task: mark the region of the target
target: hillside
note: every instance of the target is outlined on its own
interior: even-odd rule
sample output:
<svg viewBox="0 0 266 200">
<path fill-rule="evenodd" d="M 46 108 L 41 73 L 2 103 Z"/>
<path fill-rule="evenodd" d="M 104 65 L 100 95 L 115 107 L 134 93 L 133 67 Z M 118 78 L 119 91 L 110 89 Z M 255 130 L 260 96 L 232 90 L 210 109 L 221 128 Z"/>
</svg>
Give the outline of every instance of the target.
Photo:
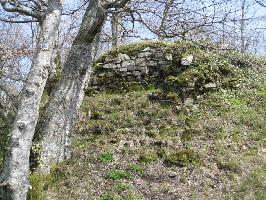
<svg viewBox="0 0 266 200">
<path fill-rule="evenodd" d="M 73 159 L 54 166 L 53 173 L 49 176 L 42 176 L 34 172 L 31 177 L 32 189 L 28 199 L 63 199 L 99 199 L 103 200 L 120 199 L 156 199 L 160 200 L 189 199 L 256 199 L 261 200 L 266 198 L 266 154 L 265 143 L 266 129 L 265 124 L 266 102 L 266 63 L 265 59 L 232 51 L 220 51 L 218 46 L 199 45 L 187 43 L 180 43 L 146 42 L 148 43 L 132 44 L 112 50 L 98 59 L 95 64 L 91 84 L 87 91 L 87 95 L 83 103 L 79 121 L 73 134 Z M 137 63 L 141 53 L 145 60 L 143 66 Z M 134 59 L 134 64 L 123 66 L 123 58 L 129 63 Z"/>
</svg>

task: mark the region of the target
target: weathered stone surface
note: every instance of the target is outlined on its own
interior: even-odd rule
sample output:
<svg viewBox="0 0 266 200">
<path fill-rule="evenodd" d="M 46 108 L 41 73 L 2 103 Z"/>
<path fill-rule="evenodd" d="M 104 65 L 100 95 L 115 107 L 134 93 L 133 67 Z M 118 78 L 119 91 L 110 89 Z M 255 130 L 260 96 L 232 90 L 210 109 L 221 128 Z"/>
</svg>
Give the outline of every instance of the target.
<svg viewBox="0 0 266 200">
<path fill-rule="evenodd" d="M 118 54 L 117 59 L 115 59 L 119 62 L 130 60 L 130 57 L 126 54 L 120 54 L 122 53 Z"/>
<path fill-rule="evenodd" d="M 217 87 L 216 83 L 209 83 L 204 86 L 206 89 L 212 89 Z"/>
<path fill-rule="evenodd" d="M 142 52 L 137 56 L 141 58 L 146 58 L 150 56 L 151 56 L 152 53 L 148 51 L 146 52 Z"/>
<path fill-rule="evenodd" d="M 105 64 L 101 67 L 105 69 L 111 69 L 118 68 L 120 67 L 115 64 L 109 63 L 110 64 Z"/>
<path fill-rule="evenodd" d="M 151 60 L 152 61 L 150 61 L 146 64 L 149 66 L 157 66 L 159 64 L 156 62 Z"/>
<path fill-rule="evenodd" d="M 141 74 L 141 72 L 139 71 L 135 71 L 134 70 L 133 75 L 138 76 L 142 75 Z"/>
<path fill-rule="evenodd" d="M 135 66 L 135 62 L 132 60 L 126 60 L 128 61 L 123 61 L 122 64 L 122 68 L 127 68 L 134 67 Z"/>
<path fill-rule="evenodd" d="M 193 98 L 188 97 L 188 98 L 185 99 L 184 102 L 185 105 L 192 105 L 194 101 Z"/>
<path fill-rule="evenodd" d="M 135 62 L 137 66 L 147 66 L 147 62 L 145 58 L 136 58 Z"/>
<path fill-rule="evenodd" d="M 187 66 L 191 64 L 193 60 L 193 56 L 192 55 L 188 55 L 190 56 L 187 56 L 181 59 L 181 64 L 185 66 Z"/>
<path fill-rule="evenodd" d="M 145 84 L 157 84 L 157 82 L 163 82 L 162 78 L 167 76 L 162 73 L 169 73 L 169 66 L 175 66 L 176 71 L 182 71 L 177 69 L 182 66 L 176 62 L 177 57 L 172 55 L 178 55 L 178 52 L 171 51 L 169 54 L 169 49 L 166 47 L 158 47 L 153 48 L 147 47 L 138 52 L 134 52 L 132 56 L 132 52 L 128 55 L 124 53 L 120 53 L 116 56 L 109 55 L 103 60 L 99 60 L 99 63 L 94 63 L 94 70 L 91 75 L 92 79 L 90 83 L 90 87 L 95 89 L 100 88 L 98 89 L 107 88 L 105 89 L 112 88 L 122 86 L 121 77 L 123 77 L 123 81 L 128 83 L 130 86 L 130 82 L 139 81 L 145 77 Z"/>
<path fill-rule="evenodd" d="M 109 56 L 105 58 L 105 62 L 113 62 L 117 59 L 116 58 Z"/>
<path fill-rule="evenodd" d="M 172 61 L 173 59 L 173 58 L 172 54 L 167 54 L 166 53 L 165 58 L 167 61 Z"/>
</svg>

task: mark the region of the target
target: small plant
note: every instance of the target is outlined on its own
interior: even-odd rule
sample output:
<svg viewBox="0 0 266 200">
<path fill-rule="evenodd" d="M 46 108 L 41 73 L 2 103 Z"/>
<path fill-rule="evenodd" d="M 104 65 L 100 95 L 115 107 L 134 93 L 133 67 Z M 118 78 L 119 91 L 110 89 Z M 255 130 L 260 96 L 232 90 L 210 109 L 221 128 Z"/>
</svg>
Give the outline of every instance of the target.
<svg viewBox="0 0 266 200">
<path fill-rule="evenodd" d="M 119 193 L 126 191 L 130 189 L 130 186 L 126 184 L 119 183 L 115 188 L 115 190 L 118 194 Z"/>
<path fill-rule="evenodd" d="M 99 161 L 106 164 L 112 162 L 114 160 L 113 155 L 113 153 L 108 151 L 109 152 L 105 152 L 101 154 L 98 158 Z"/>
<path fill-rule="evenodd" d="M 132 190 L 129 194 L 129 200 L 143 200 L 142 196 L 137 194 L 137 196 Z"/>
<path fill-rule="evenodd" d="M 163 192 L 166 193 L 167 193 L 171 191 L 171 185 L 169 184 L 164 184 L 163 187 Z"/>
<path fill-rule="evenodd" d="M 242 170 L 241 169 L 238 163 L 233 160 L 230 160 L 226 162 L 218 162 L 218 168 L 224 170 L 236 173 L 238 173 Z"/>
<path fill-rule="evenodd" d="M 136 164 L 132 163 L 131 162 L 128 166 L 129 169 L 137 173 L 141 173 L 140 174 L 144 172 L 144 169 L 140 166 Z"/>
<path fill-rule="evenodd" d="M 131 179 L 132 177 L 129 172 L 127 172 L 123 170 L 113 170 L 108 173 L 107 174 L 107 178 L 115 180 L 126 179 Z"/>
<path fill-rule="evenodd" d="M 144 152 L 144 154 L 143 152 L 141 156 L 140 154 L 139 161 L 142 162 L 147 163 L 152 162 L 158 160 L 158 157 L 156 153 L 152 152 Z"/>
<path fill-rule="evenodd" d="M 119 113 L 115 112 L 112 112 L 110 115 L 110 119 L 113 121 L 115 121 L 119 120 Z"/>
<path fill-rule="evenodd" d="M 102 118 L 102 117 L 101 113 L 97 112 L 98 111 L 93 111 L 91 114 L 90 119 L 94 120 L 98 120 Z"/>
<path fill-rule="evenodd" d="M 120 98 L 116 97 L 112 98 L 110 101 L 111 105 L 121 105 L 122 104 L 122 100 Z"/>
<path fill-rule="evenodd" d="M 192 140 L 195 135 L 199 134 L 199 131 L 195 129 L 190 128 L 186 128 L 185 130 L 181 135 L 181 141 L 183 142 L 187 142 Z"/>
<path fill-rule="evenodd" d="M 100 199 L 101 200 L 114 200 L 114 199 L 109 193 L 105 192 Z"/>
</svg>

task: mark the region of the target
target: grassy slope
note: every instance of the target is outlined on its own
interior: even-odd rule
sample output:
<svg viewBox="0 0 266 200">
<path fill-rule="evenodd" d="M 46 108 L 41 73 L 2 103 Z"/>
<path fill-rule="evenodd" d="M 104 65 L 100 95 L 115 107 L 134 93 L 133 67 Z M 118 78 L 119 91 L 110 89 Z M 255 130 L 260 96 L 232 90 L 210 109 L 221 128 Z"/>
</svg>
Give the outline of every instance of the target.
<svg viewBox="0 0 266 200">
<path fill-rule="evenodd" d="M 58 181 L 48 189 L 50 198 L 59 199 L 229 199 L 234 198 L 245 199 L 266 199 L 266 187 L 265 183 L 266 171 L 265 148 L 265 117 L 266 87 L 259 82 L 258 85 L 251 85 L 243 87 L 237 91 L 228 91 L 224 90 L 207 94 L 205 99 L 199 101 L 199 110 L 194 110 L 190 108 L 186 108 L 177 115 L 171 106 L 162 105 L 158 102 L 151 102 L 147 100 L 147 94 L 151 91 L 141 91 L 124 94 L 99 94 L 93 97 L 87 97 L 83 105 L 83 115 L 74 135 L 74 155 L 72 160 L 59 166 Z M 180 159 L 175 152 L 180 150 L 194 152 L 191 159 L 186 153 Z M 90 109 L 94 120 L 86 120 Z"/>
<path fill-rule="evenodd" d="M 55 167 L 51 176 L 39 176 L 35 174 L 31 177 L 33 189 L 30 199 L 100 199 L 104 200 L 119 199 L 259 199 L 266 199 L 266 170 L 265 145 L 266 135 L 265 122 L 266 102 L 265 65 L 261 65 L 256 69 L 241 69 L 245 75 L 238 89 L 220 89 L 214 92 L 208 92 L 203 99 L 197 99 L 193 104 L 197 106 L 183 105 L 181 111 L 177 110 L 174 104 L 167 105 L 159 101 L 151 101 L 146 97 L 152 92 L 158 91 L 156 88 L 117 94 L 100 93 L 84 99 L 80 120 L 73 134 L 73 159 Z"/>
</svg>

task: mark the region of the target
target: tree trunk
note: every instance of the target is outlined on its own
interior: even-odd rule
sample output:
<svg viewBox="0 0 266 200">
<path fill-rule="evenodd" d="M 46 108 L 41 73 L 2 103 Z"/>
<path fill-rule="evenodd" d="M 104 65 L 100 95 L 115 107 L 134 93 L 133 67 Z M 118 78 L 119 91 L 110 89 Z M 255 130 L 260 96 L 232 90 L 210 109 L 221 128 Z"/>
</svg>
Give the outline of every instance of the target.
<svg viewBox="0 0 266 200">
<path fill-rule="evenodd" d="M 58 162 L 71 157 L 69 148 L 71 144 L 70 135 L 76 119 L 80 105 L 83 99 L 84 94 L 83 90 L 87 82 L 90 73 L 92 60 L 92 48 L 95 37 L 100 30 L 105 19 L 105 13 L 106 13 L 99 0 L 91 0 L 86 11 L 78 34 L 73 42 L 70 52 L 62 70 L 61 78 L 52 93 L 51 97 L 44 114 L 43 123 L 41 130 L 41 145 L 42 149 L 40 155 L 40 162 L 39 171 L 43 173 L 50 173 L 50 164 L 53 162 Z"/>
<path fill-rule="evenodd" d="M 10 143 L 7 149 L 2 173 L 0 179 L 0 200 L 25 200 L 26 198 L 29 185 L 28 177 L 29 173 L 29 161 L 30 149 L 32 144 L 32 140 L 38 118 L 38 111 L 41 98 L 45 84 L 47 80 L 54 43 L 60 20 L 63 1 L 61 0 L 49 0 L 47 11 L 44 18 L 40 24 L 40 29 L 39 40 L 37 45 L 30 72 L 28 76 L 22 93 L 15 120 L 12 127 Z"/>
<path fill-rule="evenodd" d="M 245 30 L 245 12 L 246 4 L 246 0 L 243 0 L 241 4 L 241 11 L 240 26 L 240 51 L 243 52 L 245 51 L 245 38 L 244 34 Z"/>
<path fill-rule="evenodd" d="M 118 46 L 120 42 L 121 36 L 123 30 L 122 29 L 122 25 L 121 27 L 122 20 L 121 13 L 119 13 L 116 9 L 112 14 L 111 26 L 112 34 L 112 47 L 114 47 Z"/>
</svg>

